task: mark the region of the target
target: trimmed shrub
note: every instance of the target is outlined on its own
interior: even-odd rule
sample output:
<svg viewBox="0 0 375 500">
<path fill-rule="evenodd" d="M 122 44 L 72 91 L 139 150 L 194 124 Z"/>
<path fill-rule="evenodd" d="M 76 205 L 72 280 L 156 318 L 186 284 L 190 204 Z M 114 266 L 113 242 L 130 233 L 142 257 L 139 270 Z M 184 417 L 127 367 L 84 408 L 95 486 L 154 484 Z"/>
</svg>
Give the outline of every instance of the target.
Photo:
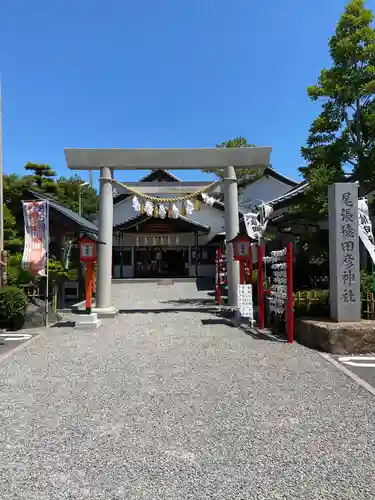
<svg viewBox="0 0 375 500">
<path fill-rule="evenodd" d="M 367 295 L 374 291 L 374 275 L 366 270 L 361 270 L 360 275 L 360 281 L 361 293 Z"/>
<path fill-rule="evenodd" d="M 15 330 L 22 328 L 25 322 L 28 300 L 24 291 L 17 287 L 10 286 L 8 287 L 0 288 L 0 327 Z"/>
<path fill-rule="evenodd" d="M 8 286 L 18 286 L 27 284 L 31 282 L 35 279 L 28 270 L 22 267 L 22 253 L 18 253 L 9 256 L 7 272 L 8 276 L 7 281 Z"/>
</svg>

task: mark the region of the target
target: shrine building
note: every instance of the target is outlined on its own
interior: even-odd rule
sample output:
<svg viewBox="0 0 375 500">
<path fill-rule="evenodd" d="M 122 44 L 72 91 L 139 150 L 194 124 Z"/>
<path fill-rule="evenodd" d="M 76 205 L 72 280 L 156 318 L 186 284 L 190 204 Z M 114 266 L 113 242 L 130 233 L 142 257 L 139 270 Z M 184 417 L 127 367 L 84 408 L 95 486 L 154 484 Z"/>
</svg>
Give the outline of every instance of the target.
<svg viewBox="0 0 375 500">
<path fill-rule="evenodd" d="M 213 277 L 215 273 L 215 262 L 216 250 L 225 240 L 224 204 L 219 182 L 216 189 L 210 190 L 208 196 L 203 190 L 213 182 L 183 182 L 169 171 L 160 169 L 153 171 L 135 183 L 124 182 L 129 189 L 115 183 L 114 187 L 112 276 L 114 279 L 171 277 L 175 278 L 194 277 Z M 239 183 L 239 220 L 243 230 L 243 213 L 251 211 L 259 204 L 283 195 L 296 186 L 296 182 L 278 173 L 271 168 L 267 168 L 262 177 L 254 181 Z M 158 213 L 158 204 L 155 203 L 145 207 L 146 198 L 134 194 L 142 192 L 164 200 L 165 212 Z M 166 199 L 203 191 L 203 193 L 183 203 L 169 204 Z M 176 211 L 171 217 L 171 207 Z M 167 193 L 160 192 L 166 186 Z"/>
</svg>

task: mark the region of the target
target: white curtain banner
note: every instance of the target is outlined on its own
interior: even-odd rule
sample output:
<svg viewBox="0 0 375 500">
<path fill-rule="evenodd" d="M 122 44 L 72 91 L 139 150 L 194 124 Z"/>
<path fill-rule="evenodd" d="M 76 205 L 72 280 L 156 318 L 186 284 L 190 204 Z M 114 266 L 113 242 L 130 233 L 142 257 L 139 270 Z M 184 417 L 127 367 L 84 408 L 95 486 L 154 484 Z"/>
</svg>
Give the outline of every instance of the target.
<svg viewBox="0 0 375 500">
<path fill-rule="evenodd" d="M 45 200 L 41 201 L 37 201 L 23 202 L 24 225 L 25 233 L 25 237 L 24 250 L 22 262 L 23 267 L 28 270 L 32 274 L 36 276 L 46 276 L 49 238 L 49 220 L 48 201 Z"/>
<path fill-rule="evenodd" d="M 263 205 L 264 215 L 265 220 L 268 220 L 271 215 L 273 212 L 273 207 L 271 205 L 265 204 Z"/>
<path fill-rule="evenodd" d="M 368 200 L 362 199 L 358 201 L 358 214 L 359 232 L 359 236 L 370 255 L 373 262 L 375 265 L 375 244 L 372 227 L 372 223 L 369 215 L 369 211 L 367 201 Z"/>
<path fill-rule="evenodd" d="M 263 232 L 263 229 L 260 223 L 258 218 L 258 214 L 252 213 L 246 213 L 248 214 L 244 214 L 244 219 L 247 233 L 249 237 L 255 240 L 259 240 L 262 236 Z"/>
<path fill-rule="evenodd" d="M 263 216 L 263 225 L 261 225 L 259 218 L 260 214 L 254 213 L 250 213 L 244 214 L 244 219 L 247 232 L 248 236 L 253 239 L 258 240 L 262 237 L 267 228 L 268 220 L 274 209 L 268 204 L 263 204 L 260 209 Z"/>
</svg>

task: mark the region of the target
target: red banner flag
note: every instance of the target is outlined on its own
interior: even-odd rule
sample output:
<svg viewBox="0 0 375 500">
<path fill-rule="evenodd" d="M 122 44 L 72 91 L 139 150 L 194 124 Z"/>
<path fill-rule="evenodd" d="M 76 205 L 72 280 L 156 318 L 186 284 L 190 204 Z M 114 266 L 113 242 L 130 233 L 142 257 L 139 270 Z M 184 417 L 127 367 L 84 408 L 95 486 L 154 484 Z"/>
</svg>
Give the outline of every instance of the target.
<svg viewBox="0 0 375 500">
<path fill-rule="evenodd" d="M 27 269 L 34 275 L 45 276 L 47 271 L 48 248 L 49 242 L 49 208 L 48 201 L 44 200 L 42 201 L 37 201 L 23 202 L 23 207 L 25 231 L 25 238 L 24 251 L 22 263 L 23 267 Z"/>
</svg>

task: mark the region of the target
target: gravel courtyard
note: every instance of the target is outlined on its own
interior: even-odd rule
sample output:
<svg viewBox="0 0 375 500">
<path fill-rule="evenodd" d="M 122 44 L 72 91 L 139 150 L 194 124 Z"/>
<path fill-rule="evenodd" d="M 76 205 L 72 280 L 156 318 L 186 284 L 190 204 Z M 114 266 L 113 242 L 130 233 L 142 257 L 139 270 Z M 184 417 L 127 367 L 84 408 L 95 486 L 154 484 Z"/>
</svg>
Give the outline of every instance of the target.
<svg viewBox="0 0 375 500">
<path fill-rule="evenodd" d="M 106 319 L 97 331 L 76 331 L 72 329 L 51 329 L 0 364 L 1 404 L 0 498 L 34 500 L 80 499 L 99 500 L 137 499 L 158 500 L 331 499 L 348 500 L 370 499 L 375 497 L 375 402 L 373 397 L 314 352 L 299 346 L 257 339 L 225 323 L 210 310 L 211 297 L 197 290 L 194 283 L 178 283 L 172 286 L 131 283 L 113 286 L 115 301 L 121 312 L 115 319 Z"/>
</svg>

